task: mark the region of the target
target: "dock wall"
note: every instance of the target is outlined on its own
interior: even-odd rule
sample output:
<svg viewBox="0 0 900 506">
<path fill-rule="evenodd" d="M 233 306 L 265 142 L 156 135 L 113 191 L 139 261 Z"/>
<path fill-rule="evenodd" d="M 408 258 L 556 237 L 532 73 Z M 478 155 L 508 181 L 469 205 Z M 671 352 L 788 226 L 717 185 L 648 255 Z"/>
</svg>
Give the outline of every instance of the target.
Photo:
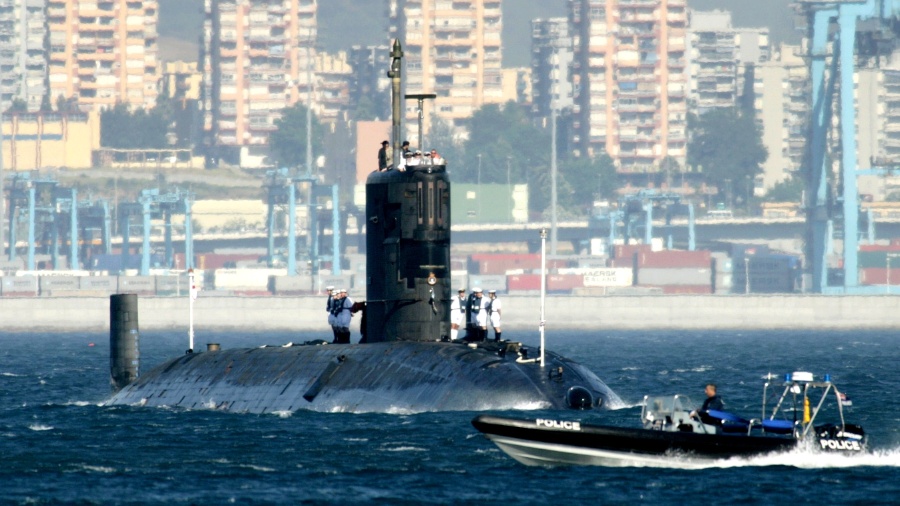
<svg viewBox="0 0 900 506">
<path fill-rule="evenodd" d="M 893 296 L 827 296 L 807 295 L 761 296 L 682 295 L 678 296 L 614 296 L 592 297 L 557 296 L 546 298 L 547 329 L 733 329 L 837 329 L 900 328 L 900 298 Z M 202 291 L 194 306 L 194 324 L 196 329 L 272 331 L 290 331 L 327 330 L 324 297 L 281 297 L 219 296 Z M 109 297 L 59 297 L 0 297 L 0 324 L 5 332 L 47 331 L 109 331 Z M 159 297 L 143 296 L 139 299 L 140 325 L 141 329 L 187 329 L 189 312 L 187 297 Z M 503 329 L 537 329 L 540 312 L 540 298 L 536 296 L 504 296 L 503 300 Z M 354 316 L 352 326 L 355 336 L 359 318 Z"/>
</svg>

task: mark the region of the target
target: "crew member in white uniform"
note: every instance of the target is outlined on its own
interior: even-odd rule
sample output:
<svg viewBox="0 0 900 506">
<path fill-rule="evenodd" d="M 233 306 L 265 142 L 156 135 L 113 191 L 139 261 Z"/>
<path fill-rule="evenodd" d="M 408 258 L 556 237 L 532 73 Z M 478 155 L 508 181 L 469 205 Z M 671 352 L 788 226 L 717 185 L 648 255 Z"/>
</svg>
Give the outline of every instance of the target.
<svg viewBox="0 0 900 506">
<path fill-rule="evenodd" d="M 464 322 L 466 309 L 465 304 L 465 289 L 459 289 L 457 297 L 452 299 L 450 308 L 451 340 L 457 340 L 460 325 Z"/>
<path fill-rule="evenodd" d="M 337 322 L 339 329 L 339 334 L 337 343 L 344 344 L 350 344 L 350 326 L 352 315 L 353 300 L 348 295 L 346 289 L 341 289 L 340 311 L 337 318 Z"/>
<path fill-rule="evenodd" d="M 501 302 L 496 295 L 496 290 L 489 290 L 489 300 L 487 304 L 487 311 L 488 309 L 490 323 L 494 330 L 495 341 L 500 342 L 502 333 L 501 328 Z"/>
</svg>

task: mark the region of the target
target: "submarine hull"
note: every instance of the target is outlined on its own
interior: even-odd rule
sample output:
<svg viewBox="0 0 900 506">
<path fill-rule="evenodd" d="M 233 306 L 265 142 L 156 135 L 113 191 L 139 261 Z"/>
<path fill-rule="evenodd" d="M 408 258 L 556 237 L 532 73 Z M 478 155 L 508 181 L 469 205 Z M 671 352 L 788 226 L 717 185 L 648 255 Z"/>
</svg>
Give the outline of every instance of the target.
<svg viewBox="0 0 900 506">
<path fill-rule="evenodd" d="M 517 352 L 505 354 L 497 345 L 485 345 L 475 348 L 456 343 L 424 342 L 387 342 L 356 345 L 309 345 L 228 350 L 184 355 L 162 364 L 115 394 L 105 405 L 159 406 L 252 413 L 291 412 L 299 410 L 330 412 L 371 412 L 410 413 L 436 411 L 468 411 L 526 409 L 566 409 L 566 393 L 573 387 L 583 387 L 593 394 L 594 406 L 615 407 L 622 402 L 598 377 L 581 365 L 553 353 L 547 353 L 544 369 L 534 362 L 522 363 Z"/>
</svg>

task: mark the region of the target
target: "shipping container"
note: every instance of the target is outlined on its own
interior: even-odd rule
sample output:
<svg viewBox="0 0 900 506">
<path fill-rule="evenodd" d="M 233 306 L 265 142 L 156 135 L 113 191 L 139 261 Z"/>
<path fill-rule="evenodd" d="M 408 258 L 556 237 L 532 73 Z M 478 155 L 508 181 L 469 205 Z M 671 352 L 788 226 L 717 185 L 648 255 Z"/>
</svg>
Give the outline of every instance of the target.
<svg viewBox="0 0 900 506">
<path fill-rule="evenodd" d="M 39 292 L 42 296 L 63 295 L 72 295 L 72 292 L 79 291 L 79 280 L 77 276 L 39 276 Z"/>
<path fill-rule="evenodd" d="M 618 287 L 631 286 L 633 283 L 633 270 L 630 268 L 608 268 L 604 269 L 596 269 L 583 273 L 583 285 L 587 287 Z"/>
<path fill-rule="evenodd" d="M 647 253 L 652 252 L 652 246 L 643 244 L 627 245 L 622 244 L 614 246 L 613 250 L 613 258 L 617 260 L 621 259 L 630 261 L 635 253 Z"/>
<path fill-rule="evenodd" d="M 153 276 L 118 276 L 118 284 L 117 293 L 145 295 L 155 295 L 156 291 L 156 278 Z"/>
<path fill-rule="evenodd" d="M 313 277 L 309 275 L 304 275 L 286 276 L 276 275 L 270 277 L 269 287 L 271 292 L 277 295 L 298 295 L 313 293 Z"/>
<path fill-rule="evenodd" d="M 238 262 L 251 261 L 256 264 L 260 259 L 260 255 L 257 254 L 243 253 L 223 254 L 219 253 L 205 253 L 196 256 L 196 263 L 195 267 L 206 270 L 229 269 L 236 269 Z M 265 262 L 265 258 L 261 261 Z"/>
<path fill-rule="evenodd" d="M 39 293 L 39 282 L 37 276 L 27 275 L 29 276 L 6 276 L 0 277 L 0 293 L 4 296 L 18 297 L 31 296 L 37 296 Z"/>
<path fill-rule="evenodd" d="M 156 295 L 161 296 L 185 296 L 189 295 L 190 285 L 189 277 L 186 273 L 181 275 L 164 275 L 156 276 Z M 198 278 L 202 280 L 202 276 L 195 276 L 195 283 Z"/>
<path fill-rule="evenodd" d="M 507 289 L 510 293 L 528 291 L 540 292 L 541 286 L 541 276 L 537 274 L 526 274 L 522 275 L 515 275 L 507 276 Z"/>
<path fill-rule="evenodd" d="M 711 252 L 707 250 L 688 251 L 686 250 L 664 250 L 656 252 L 642 252 L 638 254 L 638 265 L 640 269 L 647 268 L 711 268 Z"/>
<path fill-rule="evenodd" d="M 714 293 L 710 285 L 672 285 L 660 287 L 663 294 L 671 295 L 680 294 L 710 294 Z"/>
<path fill-rule="evenodd" d="M 584 277 L 581 275 L 567 275 L 551 274 L 547 276 L 547 282 L 546 287 L 549 292 L 565 292 L 570 293 L 574 288 L 583 287 L 584 285 L 583 281 Z"/>
<path fill-rule="evenodd" d="M 540 270 L 541 266 L 541 254 L 474 254 L 469 257 L 468 272 L 475 274 L 485 274 L 504 275 L 509 271 L 513 271 L 519 269 L 526 271 L 535 270 Z M 569 261 L 565 259 L 560 259 L 546 259 L 546 266 L 548 270 L 569 267 Z"/>
<path fill-rule="evenodd" d="M 687 286 L 698 285 L 703 285 L 712 286 L 712 272 L 710 268 L 647 268 L 641 267 L 637 273 L 637 285 L 648 286 L 658 286 L 681 285 Z"/>
<path fill-rule="evenodd" d="M 269 284 L 269 276 L 286 274 L 286 269 L 216 269 L 214 272 L 214 280 L 213 285 L 216 290 L 222 290 L 263 291 L 267 293 Z"/>
<path fill-rule="evenodd" d="M 505 275 L 494 275 L 472 274 L 468 276 L 469 285 L 467 286 L 469 293 L 475 287 L 483 288 L 482 289 L 485 294 L 489 290 L 493 289 L 500 293 L 505 293 L 507 290 L 507 281 L 508 277 Z"/>
<path fill-rule="evenodd" d="M 882 268 L 886 269 L 890 264 L 890 268 L 900 267 L 900 251 L 878 250 L 871 250 L 867 251 L 860 251 L 858 254 L 858 266 L 861 268 Z"/>
<path fill-rule="evenodd" d="M 97 293 L 113 294 L 117 292 L 118 284 L 118 276 L 83 276 L 78 278 L 79 280 L 79 289 L 82 291 L 87 291 Z"/>
<path fill-rule="evenodd" d="M 892 267 L 889 271 L 883 268 L 866 268 L 860 269 L 860 274 L 859 283 L 865 285 L 900 285 L 900 262 L 898 262 L 898 267 L 896 268 Z"/>
</svg>

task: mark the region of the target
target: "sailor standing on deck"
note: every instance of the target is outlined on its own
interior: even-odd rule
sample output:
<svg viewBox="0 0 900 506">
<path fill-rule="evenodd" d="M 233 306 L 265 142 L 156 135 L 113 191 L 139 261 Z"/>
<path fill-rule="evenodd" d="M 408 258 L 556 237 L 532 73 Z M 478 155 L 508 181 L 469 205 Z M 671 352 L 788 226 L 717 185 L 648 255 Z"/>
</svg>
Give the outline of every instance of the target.
<svg viewBox="0 0 900 506">
<path fill-rule="evenodd" d="M 486 333 L 487 317 L 487 312 L 484 306 L 484 301 L 481 288 L 477 287 L 473 289 L 473 293 L 469 298 L 468 309 L 470 317 L 469 323 L 473 336 L 468 336 L 468 330 L 466 340 L 471 341 L 484 341 Z"/>
<path fill-rule="evenodd" d="M 333 311 L 334 308 L 335 298 L 334 286 L 327 286 L 326 291 L 328 295 L 326 307 L 326 310 L 328 314 L 328 319 L 327 317 L 328 325 L 332 328 L 334 336 L 335 342 L 337 338 L 337 332 L 335 320 L 335 315 Z"/>
<path fill-rule="evenodd" d="M 500 342 L 502 333 L 501 328 L 501 308 L 502 310 L 501 302 L 496 295 L 496 290 L 489 290 L 489 300 L 486 305 L 486 308 L 489 314 L 489 321 L 494 330 L 494 341 Z"/>
<path fill-rule="evenodd" d="M 457 297 L 453 298 L 450 306 L 451 340 L 457 340 L 460 325 L 464 322 L 466 312 L 465 289 L 459 289 Z"/>
<path fill-rule="evenodd" d="M 352 316 L 353 301 L 347 294 L 346 289 L 341 289 L 341 297 L 340 310 L 337 321 L 339 328 L 338 338 L 336 342 L 340 344 L 350 344 L 350 329 L 349 329 Z"/>
</svg>

